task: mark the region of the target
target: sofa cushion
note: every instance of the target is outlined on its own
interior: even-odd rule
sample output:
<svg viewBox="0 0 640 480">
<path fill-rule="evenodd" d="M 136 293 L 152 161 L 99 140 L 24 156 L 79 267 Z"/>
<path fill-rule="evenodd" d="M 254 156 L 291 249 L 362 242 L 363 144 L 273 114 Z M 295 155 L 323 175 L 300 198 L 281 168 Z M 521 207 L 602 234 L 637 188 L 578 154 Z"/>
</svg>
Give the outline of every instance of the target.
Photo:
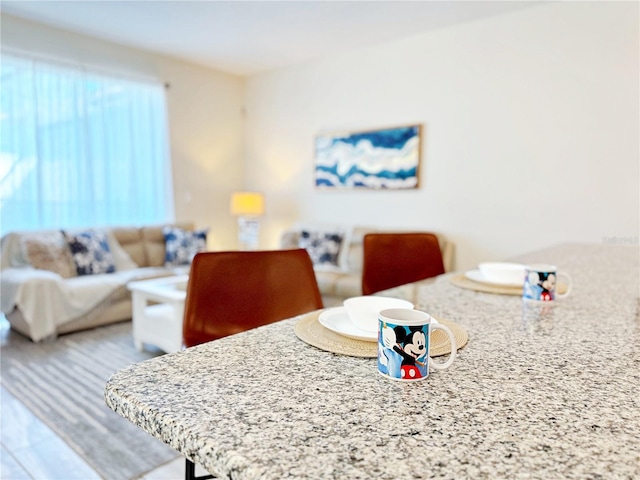
<svg viewBox="0 0 640 480">
<path fill-rule="evenodd" d="M 335 285 L 338 278 L 344 274 L 338 271 L 324 271 L 314 270 L 319 289 L 322 295 L 335 295 Z"/>
<path fill-rule="evenodd" d="M 163 266 L 165 262 L 166 251 L 165 246 L 165 240 L 163 230 L 164 226 L 155 226 L 151 227 L 143 227 L 141 232 L 142 234 L 146 260 L 146 264 L 149 266 Z"/>
<path fill-rule="evenodd" d="M 58 274 L 63 278 L 68 278 L 75 277 L 77 273 L 75 265 L 68 245 L 64 237 L 60 231 L 50 231 L 52 232 L 28 234 L 22 237 L 21 241 L 25 257 L 33 268 L 37 269 L 50 271 Z"/>
<path fill-rule="evenodd" d="M 344 233 L 338 231 L 330 232 L 322 232 L 318 231 L 302 230 L 299 237 L 298 246 L 307 250 L 316 270 L 340 270 L 340 254 L 344 241 Z"/>
<path fill-rule="evenodd" d="M 111 228 L 110 231 L 124 251 L 126 252 L 132 261 L 139 267 L 143 267 L 148 266 L 141 228 L 135 227 L 118 227 L 116 228 Z M 120 270 L 120 269 L 117 265 L 117 269 Z"/>
<path fill-rule="evenodd" d="M 166 251 L 165 258 L 165 267 L 172 267 L 190 264 L 196 254 L 206 250 L 206 240 L 208 229 L 204 229 L 192 231 L 174 227 L 164 227 L 163 230 Z"/>
<path fill-rule="evenodd" d="M 353 273 L 359 273 L 362 271 L 363 263 L 363 241 L 364 235 L 375 232 L 375 229 L 366 227 L 354 227 L 351 232 L 350 243 L 349 242 L 346 258 L 346 270 Z"/>
<path fill-rule="evenodd" d="M 344 274 L 336 279 L 333 290 L 333 295 L 345 298 L 353 297 L 362 295 L 362 280 L 360 274 Z"/>
<path fill-rule="evenodd" d="M 135 269 L 139 267 L 132 259 L 130 255 L 122 247 L 117 240 L 113 232 L 109 230 L 106 233 L 109 246 L 110 249 L 114 258 L 114 260 L 116 271 L 129 270 Z"/>
<path fill-rule="evenodd" d="M 105 232 L 97 230 L 86 230 L 88 231 L 73 233 L 63 232 L 68 244 L 79 276 L 115 272 L 115 264 L 113 256 L 110 250 Z"/>
</svg>

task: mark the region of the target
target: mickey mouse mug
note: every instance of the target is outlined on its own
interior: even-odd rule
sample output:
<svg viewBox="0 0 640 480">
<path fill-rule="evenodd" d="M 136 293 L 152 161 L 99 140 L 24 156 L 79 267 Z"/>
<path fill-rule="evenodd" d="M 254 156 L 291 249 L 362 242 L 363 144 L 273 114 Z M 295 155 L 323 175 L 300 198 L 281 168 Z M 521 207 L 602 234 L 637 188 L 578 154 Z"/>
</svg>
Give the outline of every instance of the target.
<svg viewBox="0 0 640 480">
<path fill-rule="evenodd" d="M 523 292 L 523 298 L 527 300 L 542 301 L 553 301 L 557 298 L 565 297 L 570 293 L 571 285 L 571 279 L 569 275 L 563 272 L 558 272 L 558 268 L 553 265 L 529 265 L 526 268 Z M 557 280 L 561 277 L 565 277 L 566 291 L 562 293 L 558 292 L 556 286 Z"/>
<path fill-rule="evenodd" d="M 378 315 L 379 326 L 378 333 L 378 371 L 386 377 L 400 381 L 419 381 L 428 377 L 430 367 L 438 370 L 449 368 L 455 359 L 457 348 L 454 336 L 450 329 L 440 324 L 431 323 L 431 316 L 424 312 L 416 310 L 396 308 L 383 310 Z M 443 363 L 439 363 L 432 360 L 429 355 L 430 337 L 434 330 L 441 330 L 448 336 L 451 343 L 451 353 L 449 359 Z"/>
</svg>

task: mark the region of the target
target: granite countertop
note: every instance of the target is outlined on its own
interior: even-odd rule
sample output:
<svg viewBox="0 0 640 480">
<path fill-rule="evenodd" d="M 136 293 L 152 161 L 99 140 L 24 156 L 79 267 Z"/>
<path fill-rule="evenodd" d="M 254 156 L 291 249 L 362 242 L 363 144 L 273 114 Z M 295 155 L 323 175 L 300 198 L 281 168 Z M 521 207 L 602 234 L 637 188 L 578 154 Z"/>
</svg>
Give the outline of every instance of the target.
<svg viewBox="0 0 640 480">
<path fill-rule="evenodd" d="M 640 478 L 640 390 L 639 247 L 571 244 L 558 246 L 514 259 L 523 262 L 554 263 L 573 277 L 572 295 L 551 305 L 527 304 L 518 297 L 475 292 L 455 287 L 446 275 L 434 283 L 417 283 L 396 290 L 432 315 L 457 322 L 468 330 L 469 340 L 450 369 L 433 372 L 426 381 L 408 384 L 393 382 L 376 373 L 376 360 L 339 356 L 312 347 L 295 337 L 295 318 L 128 367 L 116 373 L 106 385 L 105 398 L 109 407 L 221 478 L 250 479 L 325 478 L 329 479 L 478 478 Z"/>
</svg>

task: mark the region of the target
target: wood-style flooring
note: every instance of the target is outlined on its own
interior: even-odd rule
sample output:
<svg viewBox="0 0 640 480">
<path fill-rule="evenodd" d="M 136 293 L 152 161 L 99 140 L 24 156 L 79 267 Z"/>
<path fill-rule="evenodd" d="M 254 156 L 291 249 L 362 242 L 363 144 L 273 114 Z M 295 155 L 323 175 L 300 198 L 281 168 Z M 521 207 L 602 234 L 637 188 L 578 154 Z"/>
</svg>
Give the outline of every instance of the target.
<svg viewBox="0 0 640 480">
<path fill-rule="evenodd" d="M 102 478 L 88 464 L 45 424 L 41 421 L 21 402 L 5 389 L 0 386 L 0 480 L 21 480 L 25 479 L 40 480 L 93 480 Z M 184 478 L 185 462 L 183 458 L 179 458 L 142 475 L 139 480 L 179 480 Z M 0 347 L 9 343 L 9 325 L 4 316 L 0 315 Z M 197 466 L 196 475 L 205 475 L 205 471 Z M 104 479 L 108 480 L 134 480 L 132 479 Z"/>
</svg>

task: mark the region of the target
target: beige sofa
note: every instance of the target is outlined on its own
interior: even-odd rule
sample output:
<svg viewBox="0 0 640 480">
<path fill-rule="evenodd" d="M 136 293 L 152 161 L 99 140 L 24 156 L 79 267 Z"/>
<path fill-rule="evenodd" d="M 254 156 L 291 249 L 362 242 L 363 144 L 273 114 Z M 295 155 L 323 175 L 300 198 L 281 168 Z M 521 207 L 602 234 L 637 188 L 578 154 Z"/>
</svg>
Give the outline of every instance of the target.
<svg viewBox="0 0 640 480">
<path fill-rule="evenodd" d="M 326 307 L 337 305 L 341 305 L 345 298 L 362 295 L 363 238 L 367 233 L 384 232 L 390 232 L 386 230 L 360 226 L 337 226 L 306 224 L 298 224 L 282 233 L 280 239 L 280 248 L 297 248 L 305 245 L 301 240 L 301 231 L 320 232 L 339 232 L 343 234 L 343 239 L 339 254 L 337 268 L 314 266 L 317 280 Z M 453 270 L 454 250 L 454 244 L 443 235 L 438 233 L 434 233 L 438 238 L 443 257 L 443 261 L 446 273 Z"/>
<path fill-rule="evenodd" d="M 36 342 L 60 334 L 125 320 L 131 319 L 131 296 L 126 284 L 131 281 L 183 273 L 188 272 L 188 266 L 166 268 L 165 263 L 165 240 L 162 226 L 118 227 L 97 230 L 105 232 L 115 265 L 115 272 L 83 275 L 61 275 L 53 271 L 35 268 L 30 264 L 29 257 L 25 250 L 25 237 L 53 238 L 59 231 L 20 232 L 10 233 L 2 237 L 0 263 L 1 309 L 13 328 Z M 193 230 L 193 223 L 178 223 L 171 225 L 186 230 Z"/>
</svg>

